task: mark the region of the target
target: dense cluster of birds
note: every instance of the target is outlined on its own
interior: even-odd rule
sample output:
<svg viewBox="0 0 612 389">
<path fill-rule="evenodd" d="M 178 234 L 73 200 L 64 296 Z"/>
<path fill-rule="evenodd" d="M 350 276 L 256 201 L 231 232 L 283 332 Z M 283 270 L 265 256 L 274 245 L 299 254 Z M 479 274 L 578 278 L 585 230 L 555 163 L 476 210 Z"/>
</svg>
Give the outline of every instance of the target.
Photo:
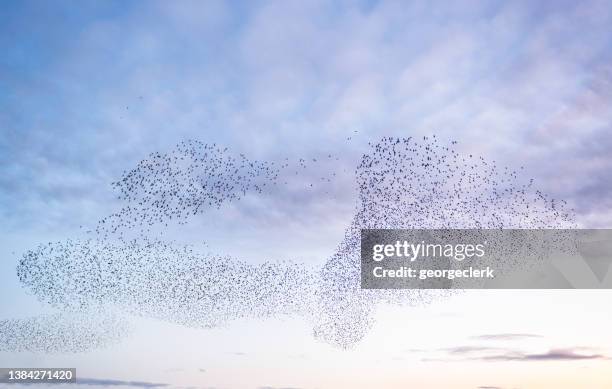
<svg viewBox="0 0 612 389">
<path fill-rule="evenodd" d="M 254 264 L 234 258 L 202 253 L 190 247 L 147 236 L 148 227 L 177 220 L 181 223 L 211 207 L 221 207 L 228 202 L 239 200 L 248 193 L 258 194 L 273 186 L 285 183 L 286 177 L 306 168 L 307 159 L 300 159 L 295 167 L 286 160 L 280 163 L 251 161 L 244 156 L 233 156 L 225 149 L 195 141 L 182 142 L 170 154 L 153 153 L 114 184 L 126 205 L 118 212 L 100 221 L 92 238 L 44 244 L 24 254 L 18 266 L 18 275 L 22 284 L 42 301 L 71 314 L 108 309 L 119 309 L 130 314 L 157 318 L 194 327 L 212 327 L 240 317 L 264 317 L 288 314 L 301 315 L 313 323 L 315 337 L 346 349 L 362 339 L 374 322 L 374 309 L 382 302 L 398 304 L 419 304 L 447 295 L 449 291 L 415 290 L 366 290 L 360 288 L 360 233 L 365 228 L 567 228 L 573 226 L 572 216 L 564 203 L 553 200 L 534 188 L 531 180 L 524 182 L 521 174 L 490 161 L 457 152 L 453 143 L 445 146 L 434 137 L 420 139 L 387 137 L 372 145 L 355 170 L 358 198 L 354 216 L 337 248 L 320 270 L 300 264 L 276 261 Z M 0 327 L 0 337 L 16 332 L 24 323 L 4 321 Z M 61 337 L 49 337 L 49 349 L 59 348 Z M 140 230 L 138 236 L 125 238 L 122 230 Z M 24 333 L 39 331 L 35 320 Z M 14 343 L 10 348 L 17 350 L 24 347 Z M 83 339 L 83 348 L 92 345 Z M 324 159 L 336 161 L 331 154 Z"/>
<path fill-rule="evenodd" d="M 123 316 L 107 312 L 103 315 L 98 312 L 81 312 L 79 313 L 61 313 L 16 319 L 10 319 L 0 320 L 0 351 L 44 353 L 73 352 L 81 352 L 117 344 L 130 334 L 131 330 L 128 322 Z"/>
<path fill-rule="evenodd" d="M 324 265 L 317 280 L 321 285 L 315 289 L 317 313 L 315 320 L 315 333 L 327 342 L 343 347 L 349 347 L 362 338 L 373 323 L 373 309 L 382 302 L 397 304 L 420 304 L 454 292 L 451 291 L 414 289 L 407 290 L 361 290 L 360 251 L 361 229 L 495 229 L 510 228 L 523 229 L 575 227 L 572 214 L 564 202 L 558 202 L 533 188 L 533 179 L 523 183 L 518 172 L 505 167 L 499 167 L 495 162 L 459 153 L 453 147 L 456 142 L 444 146 L 435 136 L 420 139 L 388 137 L 371 146 L 372 153 L 364 154 L 355 172 L 358 194 L 358 200 L 356 212 L 337 250 Z M 541 252 L 534 250 L 533 235 L 519 234 L 516 239 L 508 240 L 496 245 L 504 252 L 497 253 L 505 262 L 500 262 L 500 267 L 530 266 Z"/>
<path fill-rule="evenodd" d="M 169 153 L 152 153 L 113 185 L 119 192 L 119 198 L 127 204 L 116 213 L 101 219 L 95 231 L 106 236 L 110 233 L 121 233 L 128 230 L 148 231 L 153 225 L 172 222 L 185 223 L 190 216 L 197 215 L 210 208 L 219 208 L 226 203 L 239 200 L 249 192 L 260 193 L 268 185 L 276 182 L 280 170 L 270 163 L 251 160 L 242 154 L 235 156 L 215 144 L 209 145 L 196 140 L 182 141 Z"/>
<path fill-rule="evenodd" d="M 191 326 L 211 328 L 241 317 L 264 317 L 280 314 L 294 314 L 304 310 L 302 297 L 311 283 L 312 272 L 300 264 L 282 262 L 266 263 L 254 265 L 233 258 L 201 253 L 190 247 L 156 239 L 143 238 L 130 240 L 71 240 L 42 245 L 24 255 L 18 267 L 19 280 L 42 301 L 60 310 L 69 312 L 94 311 L 119 307 L 125 312 L 136 315 L 161 319 Z"/>
</svg>

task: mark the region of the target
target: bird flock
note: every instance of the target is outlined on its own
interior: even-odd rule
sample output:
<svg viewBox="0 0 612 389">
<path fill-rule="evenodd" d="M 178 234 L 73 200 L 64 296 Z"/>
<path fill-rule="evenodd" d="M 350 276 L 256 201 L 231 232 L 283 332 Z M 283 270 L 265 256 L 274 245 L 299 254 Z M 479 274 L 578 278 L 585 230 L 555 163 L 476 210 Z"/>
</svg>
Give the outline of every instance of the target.
<svg viewBox="0 0 612 389">
<path fill-rule="evenodd" d="M 119 315 L 109 312 L 102 314 L 84 311 L 79 313 L 60 313 L 14 319 L 0 320 L 0 351 L 41 353 L 43 354 L 72 352 L 70 353 L 84 352 L 117 344 L 132 332 L 128 322 L 123 315 Z"/>
<path fill-rule="evenodd" d="M 239 200 L 248 193 L 261 193 L 265 186 L 276 182 L 279 171 L 274 164 L 250 160 L 242 154 L 235 156 L 215 144 L 209 145 L 198 141 L 190 140 L 179 143 L 175 149 L 168 153 L 152 153 L 148 158 L 141 161 L 135 169 L 125 173 L 121 179 L 112 184 L 119 192 L 119 199 L 124 201 L 127 205 L 114 214 L 100 220 L 96 228 L 96 232 L 105 236 L 126 231 L 150 232 L 151 227 L 158 224 L 166 225 L 174 220 L 183 225 L 189 217 L 200 214 L 210 208 L 219 208 L 228 202 Z"/>
<path fill-rule="evenodd" d="M 254 265 L 233 258 L 200 253 L 191 247 L 144 237 L 140 239 L 110 241 L 98 239 L 58 242 L 41 246 L 27 253 L 19 263 L 18 274 L 21 283 L 42 301 L 62 311 L 77 312 L 121 307 L 123 311 L 130 314 L 161 319 L 191 326 L 210 328 L 223 324 L 229 320 L 247 316 L 264 317 L 276 314 L 294 314 L 301 309 L 300 300 L 304 285 L 313 284 L 309 278 L 311 274 L 303 265 L 278 261 Z"/>
<path fill-rule="evenodd" d="M 417 139 L 388 137 L 371 146 L 371 152 L 364 155 L 355 172 L 358 195 L 356 212 L 337 250 L 324 265 L 317 280 L 319 285 L 315 290 L 317 311 L 315 329 L 317 336 L 332 344 L 345 348 L 351 346 L 362 338 L 374 322 L 373 310 L 382 302 L 394 304 L 422 304 L 453 293 L 447 290 L 366 290 L 360 288 L 361 274 L 360 270 L 361 256 L 361 229 L 462 229 L 485 228 L 491 229 L 512 228 L 528 229 L 543 228 L 575 228 L 572 213 L 565 202 L 555 201 L 533 187 L 533 179 L 523 183 L 518 172 L 506 167 L 499 167 L 495 162 L 471 155 L 463 155 L 455 150 L 456 141 L 444 146 L 435 136 Z M 501 255 L 506 261 L 537 256 L 539 252 L 531 250 L 532 245 L 514 241 L 507 241 L 500 245 Z M 530 266 L 529 260 L 518 263 L 504 263 L 505 267 Z M 523 248 L 522 255 L 517 255 L 516 248 Z M 502 255 L 509 252 L 515 252 L 511 257 Z M 519 238 L 530 239 L 523 233 Z"/>
<path fill-rule="evenodd" d="M 57 315 L 32 319 L 0 321 L 0 339 L 11 338 L 11 342 L 0 342 L 0 351 L 35 350 L 49 352 L 67 352 L 87 350 L 112 343 L 129 332 L 122 321 L 106 319 L 90 312 L 120 312 L 127 317 L 134 315 L 159 319 L 192 327 L 211 328 L 235 319 L 297 315 L 312 323 L 314 337 L 341 348 L 350 348 L 364 337 L 375 321 L 375 309 L 380 304 L 423 304 L 454 292 L 450 291 L 414 290 L 366 290 L 360 288 L 360 232 L 366 228 L 569 228 L 575 226 L 571 211 L 564 202 L 555 200 L 535 189 L 533 180 L 528 180 L 520 172 L 485 159 L 456 151 L 456 141 L 445 145 L 434 136 L 417 138 L 386 137 L 371 145 L 354 171 L 357 196 L 354 215 L 337 247 L 321 268 L 290 261 L 271 261 L 255 264 L 247 260 L 212 254 L 150 234 L 152 228 L 162 228 L 173 222 L 184 224 L 211 208 L 221 208 L 246 196 L 275 193 L 270 188 L 288 185 L 289 177 L 303 175 L 308 164 L 338 161 L 338 157 L 330 154 L 318 158 L 264 162 L 233 154 L 227 149 L 197 141 L 184 141 L 168 153 L 153 153 L 113 184 L 124 204 L 119 211 L 101 220 L 87 238 L 46 243 L 26 252 L 17 266 L 17 275 L 22 285 L 41 301 L 63 313 Z M 336 173 L 320 177 L 319 183 L 332 183 Z M 304 192 L 312 188 L 312 183 L 304 186 Z M 62 314 L 70 319 L 62 323 Z M 74 326 L 74 316 L 80 318 Z"/>
</svg>

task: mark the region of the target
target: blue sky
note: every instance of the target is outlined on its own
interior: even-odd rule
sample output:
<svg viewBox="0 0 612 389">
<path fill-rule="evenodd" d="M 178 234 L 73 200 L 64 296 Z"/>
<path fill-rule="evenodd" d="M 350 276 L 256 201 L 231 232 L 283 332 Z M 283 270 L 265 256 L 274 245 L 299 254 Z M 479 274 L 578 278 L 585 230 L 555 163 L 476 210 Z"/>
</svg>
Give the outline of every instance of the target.
<svg viewBox="0 0 612 389">
<path fill-rule="evenodd" d="M 332 151 L 358 156 L 367 142 L 385 135 L 432 134 L 462 141 L 461 147 L 503 160 L 520 160 L 547 190 L 575 203 L 587 223 L 602 226 L 610 216 L 591 210 L 593 202 L 606 201 L 605 173 L 609 166 L 605 156 L 609 141 L 610 61 L 609 11 L 606 2 L 581 3 L 557 2 L 554 7 L 531 2 L 471 2 L 432 6 L 426 3 L 348 2 L 269 2 L 237 3 L 180 1 L 176 2 L 85 2 L 77 8 L 61 2 L 7 2 L 2 9 L 2 116 L 2 211 L 12 228 L 30 228 L 44 211 L 48 229 L 90 220 L 99 202 L 109 199 L 108 184 L 152 150 L 166 150 L 185 137 L 217 142 L 261 158 Z M 566 172 L 565 184 L 547 182 L 559 169 Z M 356 129 L 361 133 L 351 144 L 343 141 Z"/>
<path fill-rule="evenodd" d="M 15 277 L 15 266 L 22 252 L 42 242 L 78 236 L 81 226 L 90 226 L 117 207 L 110 183 L 152 151 L 167 151 L 181 140 L 191 138 L 230 147 L 233 151 L 263 160 L 333 154 L 342 156 L 335 169 L 351 171 L 369 143 L 383 136 L 418 136 L 434 134 L 446 141 L 458 140 L 460 149 L 513 167 L 522 166 L 544 191 L 569 202 L 576 210 L 580 226 L 612 228 L 611 168 L 612 124 L 612 9 L 609 2 L 466 1 L 447 3 L 416 2 L 282 1 L 228 2 L 180 1 L 80 1 L 5 1 L 0 8 L 0 291 L 7 298 L 0 302 L 0 319 L 48 310 L 23 291 Z M 213 249 L 240 257 L 256 251 L 263 257 L 284 257 L 289 247 L 297 260 L 319 264 L 336 248 L 351 217 L 355 198 L 352 177 L 347 172 L 334 183 L 334 198 L 290 192 L 274 200 L 277 211 L 270 212 L 268 203 L 252 202 L 198 219 L 185 231 L 172 231 L 175 236 L 208 243 Z M 131 377 L 124 371 L 94 367 L 99 359 L 110 365 L 115 352 L 81 357 L 90 372 L 112 379 L 166 381 L 174 379 L 164 375 Z M 328 362 L 339 356 L 310 342 L 302 324 L 292 322 L 284 340 L 300 339 L 288 347 L 308 349 Z M 229 372 L 236 363 L 231 353 L 242 343 L 230 343 L 243 328 L 238 324 L 219 336 L 230 344 L 220 362 Z M 144 323 L 146 335 L 120 350 L 134 359 L 155 335 L 156 323 Z M 181 340 L 193 336 L 211 343 L 210 335 L 194 334 L 177 327 L 166 331 Z M 224 386 L 222 375 L 207 367 L 218 387 L 243 387 L 244 382 L 232 381 Z M 328 387 L 335 382 L 330 372 L 325 380 L 308 382 L 308 387 Z M 259 379 L 252 387 L 272 384 L 265 374 L 244 374 Z M 520 331 L 516 323 L 494 325 L 490 330 Z M 597 316 L 601 295 L 582 314 Z M 272 334 L 285 325 L 269 322 L 262 331 Z M 265 243 L 271 234 L 283 242 L 276 248 Z M 227 245 L 230 231 L 242 245 Z M 192 360 L 183 362 L 195 371 L 201 366 Z M 38 357 L 18 357 L 25 363 L 34 363 Z M 372 340 L 363 355 L 377 350 Z M 467 298 L 477 305 L 485 296 Z M 169 342 L 162 351 L 175 355 Z M 433 320 L 442 312 L 422 314 Z M 609 315 L 603 316 L 602 325 L 612 323 Z M 16 356 L 0 355 L 0 363 Z M 282 357 L 271 355 L 269 360 L 277 363 Z M 212 358 L 201 356 L 202 360 L 214 365 Z"/>
</svg>

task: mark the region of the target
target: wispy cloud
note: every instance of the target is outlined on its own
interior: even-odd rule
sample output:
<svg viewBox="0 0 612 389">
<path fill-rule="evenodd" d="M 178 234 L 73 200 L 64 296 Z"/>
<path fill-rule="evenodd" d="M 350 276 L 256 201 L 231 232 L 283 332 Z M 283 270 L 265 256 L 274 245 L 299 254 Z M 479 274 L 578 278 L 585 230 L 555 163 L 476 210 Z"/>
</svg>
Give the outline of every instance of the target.
<svg viewBox="0 0 612 389">
<path fill-rule="evenodd" d="M 266 386 L 262 386 L 257 388 L 258 389 L 301 389 L 303 388 L 295 387 L 281 387 Z"/>
<path fill-rule="evenodd" d="M 0 189 L 0 213 L 8 225 L 32 226 L 44 221 L 52 227 L 84 223 L 103 215 L 112 204 L 108 183 L 151 151 L 165 151 L 185 137 L 217 142 L 261 158 L 275 158 L 279 152 L 306 157 L 324 148 L 345 154 L 348 158 L 360 154 L 367 142 L 385 135 L 420 135 L 435 132 L 446 138 L 457 138 L 466 146 L 505 163 L 524 159 L 539 176 L 550 177 L 545 189 L 578 203 L 580 212 L 596 214 L 612 191 L 607 179 L 612 161 L 604 146 L 610 144 L 610 58 L 612 14 L 605 2 L 596 1 L 555 7 L 527 2 L 432 4 L 425 2 L 356 2 L 329 4 L 318 2 L 259 2 L 239 7 L 213 2 L 182 2 L 178 5 L 154 1 L 145 13 L 139 7 L 118 7 L 104 23 L 99 23 L 95 7 L 80 9 L 66 21 L 60 6 L 47 6 L 46 11 L 58 16 L 41 23 L 39 7 L 6 7 L 10 22 L 0 26 L 0 43 L 5 59 L 1 65 L 5 107 L 0 114 Z M 326 219 L 346 197 L 325 208 Z M 301 201 L 291 209 L 297 214 L 307 201 Z M 178 46 L 185 48 L 182 58 L 174 54 Z M 344 142 L 356 129 L 360 133 L 350 142 Z M 557 173 L 563 167 L 563 184 Z M 303 213 L 317 211 L 315 204 Z M 269 210 L 258 211 L 263 218 Z"/>
<path fill-rule="evenodd" d="M 525 362 L 562 361 L 610 360 L 610 357 L 602 353 L 596 352 L 592 349 L 587 347 L 557 348 L 544 352 L 529 352 L 516 349 L 497 347 L 467 346 L 459 346 L 440 349 L 437 351 L 446 354 L 438 357 L 424 358 L 422 360 L 428 362 L 460 362 L 471 361 L 494 362 L 512 362 L 510 361 Z"/>
<path fill-rule="evenodd" d="M 152 388 L 167 387 L 169 384 L 161 383 L 157 383 L 141 381 L 128 381 L 109 379 L 87 378 L 77 378 L 77 384 L 83 385 L 102 386 L 129 386 L 139 388 Z"/>
<path fill-rule="evenodd" d="M 533 353 L 529 354 L 510 352 L 506 354 L 482 356 L 478 358 L 483 361 L 523 361 L 527 362 L 550 361 L 580 361 L 587 360 L 608 359 L 604 354 L 581 353 L 573 349 L 557 349 L 542 353 Z"/>
<path fill-rule="evenodd" d="M 533 338 L 542 338 L 541 335 L 525 333 L 501 333 L 499 334 L 487 334 L 479 335 L 471 337 L 471 339 L 480 340 L 503 341 L 511 341 L 528 339 Z"/>
<path fill-rule="evenodd" d="M 440 351 L 446 352 L 452 355 L 462 355 L 467 354 L 487 352 L 496 351 L 503 351 L 506 349 L 494 347 L 480 346 L 457 346 L 453 347 L 440 349 Z"/>
</svg>

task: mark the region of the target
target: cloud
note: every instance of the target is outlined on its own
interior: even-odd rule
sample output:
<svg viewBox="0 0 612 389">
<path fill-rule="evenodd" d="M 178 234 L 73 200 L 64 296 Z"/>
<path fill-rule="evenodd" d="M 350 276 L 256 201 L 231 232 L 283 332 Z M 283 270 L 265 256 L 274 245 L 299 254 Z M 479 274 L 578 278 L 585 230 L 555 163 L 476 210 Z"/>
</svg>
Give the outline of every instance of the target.
<svg viewBox="0 0 612 389">
<path fill-rule="evenodd" d="M 466 345 L 468 346 L 460 346 L 444 348 L 436 350 L 437 353 L 445 354 L 441 356 L 435 356 L 421 359 L 425 362 L 468 362 L 472 361 L 491 362 L 510 362 L 514 361 L 521 362 L 564 361 L 610 360 L 610 357 L 597 351 L 597 349 L 587 347 L 555 348 L 545 352 L 530 352 L 518 349 L 499 347 L 477 346 Z"/>
<path fill-rule="evenodd" d="M 186 369 L 180 368 L 169 368 L 163 371 L 170 373 L 179 373 L 184 371 Z"/>
<path fill-rule="evenodd" d="M 480 346 L 456 346 L 458 347 L 445 348 L 440 350 L 452 355 L 459 355 L 484 352 L 504 350 L 504 349 L 492 347 Z"/>
<path fill-rule="evenodd" d="M 448 356 L 455 357 L 460 355 L 460 358 L 438 358 L 422 359 L 425 361 L 471 361 L 496 362 L 514 361 L 525 362 L 554 361 L 574 361 L 597 360 L 607 360 L 611 358 L 601 353 L 596 353 L 588 348 L 579 347 L 563 349 L 552 349 L 546 352 L 540 353 L 530 353 L 511 349 L 480 347 L 473 347 L 465 346 L 443 349 Z"/>
<path fill-rule="evenodd" d="M 607 182 L 611 159 L 597 149 L 610 140 L 609 48 L 612 42 L 609 31 L 612 15 L 603 2 L 552 7 L 523 2 L 432 5 L 421 1 L 403 3 L 381 1 L 376 3 L 264 2 L 232 8 L 223 2 L 180 2 L 180 6 L 159 0 L 144 9 L 123 6 L 101 21 L 98 7 L 85 7 L 67 21 L 58 7 L 46 10 L 59 17 L 40 23 L 40 12 L 32 7 L 6 9 L 14 23 L 0 26 L 0 42 L 7 59 L 1 64 L 8 97 L 0 117 L 0 165 L 7 166 L 0 178 L 0 214 L 8 226 L 32 227 L 44 220 L 46 228 L 84 223 L 106 211 L 113 200 L 107 184 L 151 151 L 164 151 L 186 137 L 217 142 L 259 158 L 276 157 L 280 154 L 308 156 L 322 149 L 344 154 L 349 162 L 368 142 L 386 135 L 420 135 L 435 132 L 504 163 L 525 160 L 538 175 L 549 178 L 544 187 L 579 204 L 579 212 L 594 214 L 593 204 L 611 197 Z M 278 205 L 289 215 L 309 214 L 316 206 L 300 210 L 308 200 Z M 334 211 L 348 197 L 341 197 L 321 212 L 328 222 Z M 356 130 L 360 131 L 351 142 L 344 141 Z M 178 46 L 183 47 L 184 56 L 174 55 Z M 556 174 L 564 166 L 564 178 Z M 564 179 L 573 185 L 558 185 Z M 31 47 L 23 47 L 24 36 Z M 575 26 L 584 27 L 578 35 Z"/>
<path fill-rule="evenodd" d="M 543 336 L 539 335 L 526 333 L 502 333 L 498 334 L 489 334 L 479 335 L 471 337 L 471 339 L 480 340 L 503 341 L 510 341 L 527 339 L 534 338 L 540 338 Z"/>
<path fill-rule="evenodd" d="M 266 386 L 262 386 L 257 388 L 258 389 L 301 389 L 303 388 L 295 387 L 281 387 Z"/>
<path fill-rule="evenodd" d="M 550 361 L 581 361 L 588 360 L 607 359 L 606 355 L 598 354 L 586 354 L 578 352 L 576 349 L 555 349 L 544 353 L 534 353 L 530 354 L 514 353 L 510 353 L 498 355 L 489 355 L 478 358 L 479 360 L 486 361 L 523 361 L 527 362 Z"/>
<path fill-rule="evenodd" d="M 403 350 L 408 353 L 423 353 L 428 351 L 425 349 L 412 348 L 408 348 L 408 349 Z"/>
<path fill-rule="evenodd" d="M 142 388 L 152 388 L 165 387 L 169 385 L 162 383 L 157 383 L 138 381 L 128 381 L 108 379 L 86 378 L 77 378 L 77 384 L 83 385 L 102 386 L 128 386 Z"/>
</svg>

